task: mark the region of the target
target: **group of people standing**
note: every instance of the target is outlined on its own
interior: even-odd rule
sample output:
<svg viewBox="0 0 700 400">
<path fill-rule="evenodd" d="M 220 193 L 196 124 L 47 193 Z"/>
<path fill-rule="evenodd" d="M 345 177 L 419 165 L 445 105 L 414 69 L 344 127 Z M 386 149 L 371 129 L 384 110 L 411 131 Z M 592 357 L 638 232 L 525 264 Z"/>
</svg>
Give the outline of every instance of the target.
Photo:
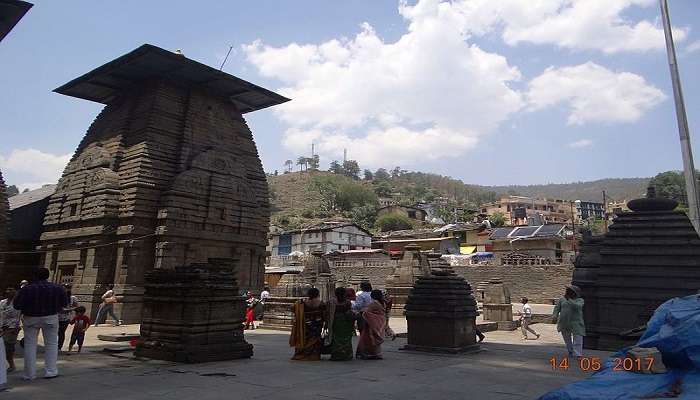
<svg viewBox="0 0 700 400">
<path fill-rule="evenodd" d="M 22 379 L 27 380 L 36 379 L 36 360 L 38 336 L 41 330 L 44 346 L 44 378 L 50 379 L 58 376 L 57 360 L 59 351 L 63 348 L 68 327 L 72 324 L 73 328 L 69 341 L 68 350 L 72 351 L 74 345 L 78 344 L 78 353 L 82 350 L 85 334 L 92 322 L 86 314 L 86 308 L 80 305 L 77 298 L 72 295 L 70 288 L 49 282 L 50 272 L 45 268 L 38 268 L 33 271 L 31 282 L 21 281 L 19 290 L 9 286 L 5 291 L 4 298 L 0 303 L 0 334 L 3 343 L 0 347 L 0 359 L 6 359 L 8 366 L 0 368 L 0 391 L 6 390 L 7 374 L 16 370 L 14 359 L 17 342 L 24 348 L 24 369 Z M 111 288 L 103 295 L 97 318 L 98 322 L 109 313 L 115 320 L 116 324 L 120 323 L 113 311 L 113 307 L 118 300 Z M 19 332 L 23 330 L 23 340 L 17 341 Z"/>
<path fill-rule="evenodd" d="M 295 350 L 292 360 L 319 361 L 322 354 L 329 354 L 332 361 L 348 361 L 354 358 L 372 360 L 383 359 L 381 346 L 386 336 L 396 338 L 387 324 L 392 303 L 381 290 L 372 290 L 370 282 L 362 282 L 358 294 L 351 288 L 336 287 L 333 297 L 326 303 L 320 300 L 320 291 L 316 288 L 309 289 L 307 299 L 295 303 L 293 307 L 293 325 L 289 343 Z M 359 338 L 356 351 L 353 353 L 352 337 L 356 335 L 359 329 Z"/>
</svg>

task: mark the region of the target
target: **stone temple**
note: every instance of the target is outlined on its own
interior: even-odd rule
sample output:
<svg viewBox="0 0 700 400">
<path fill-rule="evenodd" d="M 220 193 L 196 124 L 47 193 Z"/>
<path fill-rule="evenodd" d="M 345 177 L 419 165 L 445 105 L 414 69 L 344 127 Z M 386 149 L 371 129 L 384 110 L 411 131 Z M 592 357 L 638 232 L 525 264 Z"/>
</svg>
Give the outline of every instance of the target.
<svg viewBox="0 0 700 400">
<path fill-rule="evenodd" d="M 586 240 L 577 261 L 572 283 L 581 288 L 585 304 L 586 335 L 583 346 L 590 349 L 615 350 L 634 343 L 639 339 L 628 332 L 644 325 L 659 305 L 672 298 L 695 294 L 700 286 L 700 239 L 684 212 L 675 210 L 678 202 L 655 197 L 655 191 L 651 187 L 646 198 L 633 200 L 627 204 L 632 211 L 618 215 L 607 234 L 601 238 Z"/>
<path fill-rule="evenodd" d="M 241 290 L 260 290 L 264 282 L 264 262 L 269 220 L 269 200 L 266 180 L 252 135 L 242 114 L 289 101 L 280 95 L 175 53 L 146 44 L 56 89 L 58 93 L 106 104 L 91 126 L 66 168 L 50 201 L 44 221 L 41 249 L 46 251 L 45 266 L 51 270 L 56 281 L 73 285 L 73 291 L 94 318 L 101 294 L 111 285 L 124 301 L 115 309 L 125 322 L 140 322 L 145 273 L 155 268 L 170 268 L 207 262 L 211 258 L 237 259 L 237 283 Z"/>
</svg>

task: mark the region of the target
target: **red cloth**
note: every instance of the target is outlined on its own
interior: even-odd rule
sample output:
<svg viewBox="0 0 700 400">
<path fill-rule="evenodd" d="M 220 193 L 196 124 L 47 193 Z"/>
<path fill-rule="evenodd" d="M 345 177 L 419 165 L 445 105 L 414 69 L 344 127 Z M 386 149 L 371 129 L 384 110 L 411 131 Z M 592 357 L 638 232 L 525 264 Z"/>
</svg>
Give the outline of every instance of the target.
<svg viewBox="0 0 700 400">
<path fill-rule="evenodd" d="M 355 301 L 356 299 L 356 294 L 354 289 L 352 288 L 347 288 L 346 291 L 346 298 L 351 301 Z"/>
<path fill-rule="evenodd" d="M 253 323 L 254 321 L 254 312 L 253 308 L 248 308 L 246 311 L 246 316 L 245 314 L 246 319 L 246 323 Z"/>
<path fill-rule="evenodd" d="M 76 329 L 79 325 L 80 326 L 80 330 L 81 332 L 86 330 L 91 323 L 91 322 L 90 318 L 85 315 L 76 315 L 72 320 L 71 318 L 70 324 L 76 324 Z"/>
<path fill-rule="evenodd" d="M 381 345 L 384 340 L 384 335 L 386 320 L 384 306 L 377 301 L 373 301 L 363 313 L 363 318 L 365 322 L 364 328 L 361 332 L 357 348 L 358 355 L 371 356 L 377 356 L 381 357 Z"/>
</svg>

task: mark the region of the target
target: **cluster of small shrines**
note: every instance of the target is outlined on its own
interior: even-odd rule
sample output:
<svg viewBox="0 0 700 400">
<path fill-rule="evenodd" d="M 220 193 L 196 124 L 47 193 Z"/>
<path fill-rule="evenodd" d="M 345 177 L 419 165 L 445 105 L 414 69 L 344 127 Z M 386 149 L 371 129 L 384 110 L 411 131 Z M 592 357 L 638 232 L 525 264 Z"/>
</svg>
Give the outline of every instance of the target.
<svg viewBox="0 0 700 400">
<path fill-rule="evenodd" d="M 108 286 L 122 299 L 118 311 L 126 323 L 141 323 L 141 337 L 136 353 L 140 356 L 189 362 L 251 357 L 253 349 L 243 338 L 245 303 L 242 291 L 260 292 L 264 284 L 264 265 L 270 211 L 266 179 L 251 132 L 242 114 L 289 101 L 275 93 L 172 52 L 146 44 L 58 88 L 55 92 L 105 104 L 65 169 L 45 213 L 40 244 L 36 250 L 55 282 L 67 284 L 93 317 Z M 604 238 L 586 241 L 578 257 L 574 283 L 582 288 L 589 331 L 585 347 L 611 349 L 631 341 L 620 333 L 644 323 L 655 307 L 669 298 L 694 293 L 700 285 L 700 240 L 683 212 L 675 211 L 675 203 L 649 196 L 629 203 L 631 212 L 621 214 Z M 392 316 L 405 315 L 408 323 L 407 349 L 458 352 L 476 349 L 477 300 L 469 283 L 457 276 L 440 256 L 421 252 L 417 246 L 407 246 L 399 263 L 385 285 L 393 301 Z M 337 284 L 322 253 L 313 253 L 301 272 L 285 274 L 266 300 L 263 327 L 285 329 L 292 325 L 292 306 L 312 287 L 318 288 L 324 301 L 332 295 Z M 485 319 L 498 322 L 500 329 L 514 329 L 510 296 L 499 280 L 479 284 Z M 8 219 L 6 191 L 0 174 L 0 274 L 3 266 Z"/>
</svg>

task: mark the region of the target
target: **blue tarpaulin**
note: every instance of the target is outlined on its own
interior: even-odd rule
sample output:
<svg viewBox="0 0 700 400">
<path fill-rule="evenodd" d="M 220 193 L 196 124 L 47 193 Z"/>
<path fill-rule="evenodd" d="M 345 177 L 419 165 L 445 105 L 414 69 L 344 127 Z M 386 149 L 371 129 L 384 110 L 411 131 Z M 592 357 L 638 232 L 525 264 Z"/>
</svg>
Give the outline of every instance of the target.
<svg viewBox="0 0 700 400">
<path fill-rule="evenodd" d="M 635 347 L 656 347 L 661 353 L 668 372 L 661 374 L 644 374 L 614 370 L 614 358 L 623 358 L 629 348 L 619 351 L 605 362 L 603 368 L 588 379 L 571 384 L 545 394 L 540 400 L 565 400 L 634 399 L 671 397 L 681 399 L 700 399 L 700 297 L 695 295 L 672 299 L 659 306 L 647 325 L 647 329 Z"/>
</svg>

